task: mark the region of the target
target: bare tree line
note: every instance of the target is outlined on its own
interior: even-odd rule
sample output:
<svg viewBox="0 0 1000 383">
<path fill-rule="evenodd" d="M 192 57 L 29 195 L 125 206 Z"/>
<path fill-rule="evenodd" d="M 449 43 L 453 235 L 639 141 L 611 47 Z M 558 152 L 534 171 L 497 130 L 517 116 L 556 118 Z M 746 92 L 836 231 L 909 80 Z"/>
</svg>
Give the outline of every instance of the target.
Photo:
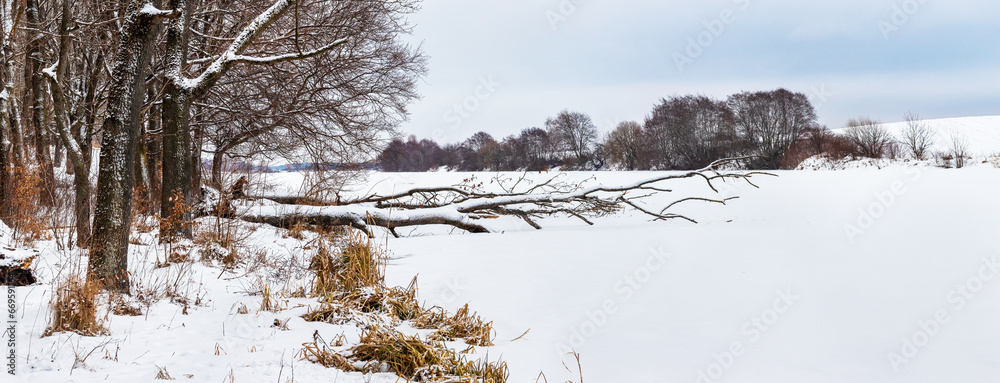
<svg viewBox="0 0 1000 383">
<path fill-rule="evenodd" d="M 487 170 L 539 170 L 555 167 L 566 169 L 596 169 L 606 167 L 630 170 L 685 170 L 700 169 L 722 158 L 745 157 L 744 166 L 753 169 L 777 169 L 783 167 L 786 154 L 803 132 L 817 126 L 815 112 L 806 96 L 783 89 L 764 92 L 745 92 L 731 96 L 726 100 L 715 100 L 705 96 L 675 96 L 661 100 L 642 124 L 630 120 L 622 123 L 604 137 L 600 137 L 591 119 L 581 112 L 564 111 L 546 121 L 545 129 L 529 128 L 516 135 L 498 140 L 484 132 L 477 133 L 464 142 L 442 146 L 429 140 L 394 140 L 381 155 L 378 162 L 386 171 L 422 171 L 443 166 L 462 171 Z"/>
<path fill-rule="evenodd" d="M 882 122 L 868 117 L 858 117 L 849 119 L 840 135 L 818 124 L 814 109 L 804 94 L 779 89 L 774 91 L 744 92 L 719 100 L 700 95 L 675 96 L 662 99 L 642 122 L 623 121 L 600 139 L 590 118 L 579 112 L 564 111 L 546 121 L 546 129 L 531 128 L 499 140 L 485 132 L 478 132 L 464 142 L 444 145 L 412 137 L 392 141 L 379 157 L 377 163 L 386 172 L 420 172 L 443 167 L 459 171 L 538 171 L 557 167 L 566 170 L 614 169 L 619 170 L 683 170 L 700 169 L 721 158 L 742 158 L 740 166 L 750 170 L 793 169 L 808 157 L 821 156 L 833 159 L 890 158 L 936 159 L 943 166 L 963 167 L 969 157 L 968 140 L 959 135 L 948 138 L 948 149 L 943 152 L 932 152 L 938 133 L 915 113 L 909 112 L 904 116 L 905 124 L 898 137 L 887 130 Z"/>
</svg>

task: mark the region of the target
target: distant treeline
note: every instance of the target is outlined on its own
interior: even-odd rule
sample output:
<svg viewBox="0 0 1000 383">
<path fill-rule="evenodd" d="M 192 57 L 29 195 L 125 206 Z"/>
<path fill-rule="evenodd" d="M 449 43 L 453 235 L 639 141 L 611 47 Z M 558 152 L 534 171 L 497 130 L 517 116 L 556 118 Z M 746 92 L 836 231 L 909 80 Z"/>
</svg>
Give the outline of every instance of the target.
<svg viewBox="0 0 1000 383">
<path fill-rule="evenodd" d="M 863 156 L 862 150 L 848 138 L 832 134 L 827 128 L 818 125 L 814 108 L 804 94 L 778 89 L 773 91 L 745 92 L 731 95 L 725 101 L 698 95 L 676 96 L 660 100 L 643 122 L 625 121 L 602 137 L 589 116 L 580 112 L 563 111 L 545 122 L 544 128 L 533 127 L 499 140 L 484 132 L 479 132 L 462 142 L 442 146 L 432 140 L 396 139 L 379 155 L 378 162 L 385 172 L 421 172 L 444 167 L 458 171 L 534 171 L 557 167 L 569 170 L 615 169 L 620 170 L 683 170 L 700 169 L 721 158 L 754 157 L 744 163 L 750 169 L 793 168 L 810 156 L 824 153 L 831 157 Z"/>
</svg>

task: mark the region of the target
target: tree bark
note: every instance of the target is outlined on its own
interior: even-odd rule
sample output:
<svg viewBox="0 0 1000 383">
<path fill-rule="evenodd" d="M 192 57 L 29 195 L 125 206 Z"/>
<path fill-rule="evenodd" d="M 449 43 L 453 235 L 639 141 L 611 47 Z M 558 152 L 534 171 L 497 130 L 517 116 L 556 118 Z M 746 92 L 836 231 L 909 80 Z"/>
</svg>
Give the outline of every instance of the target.
<svg viewBox="0 0 1000 383">
<path fill-rule="evenodd" d="M 13 150 L 14 149 L 11 124 L 11 94 L 13 87 L 10 60 L 12 52 L 11 42 L 8 37 L 10 32 L 8 25 L 13 28 L 13 18 L 10 0 L 0 0 L 0 18 L 3 24 L 0 29 L 0 76 L 0 120 L 0 220 L 6 220 L 9 216 L 9 199 L 12 183 L 11 177 Z"/>
<path fill-rule="evenodd" d="M 30 93 L 30 97 L 25 97 L 25 110 L 30 113 L 27 118 L 35 149 L 35 156 L 41 180 L 41 187 L 39 191 L 39 203 L 44 206 L 54 206 L 54 188 L 55 184 L 53 162 L 49 147 L 50 141 L 45 124 L 45 80 L 41 71 L 43 65 L 42 26 L 41 12 L 39 0 L 25 0 L 25 16 L 29 33 L 27 47 L 25 54 L 25 79 L 29 86 L 25 91 Z"/>
<path fill-rule="evenodd" d="M 190 237 L 191 231 L 188 224 L 191 219 L 190 215 L 182 213 L 181 217 L 175 217 L 175 213 L 186 211 L 177 205 L 191 206 L 190 168 L 191 169 L 189 150 L 191 145 L 188 119 L 190 112 L 190 94 L 188 88 L 177 82 L 181 75 L 186 62 L 190 15 L 190 4 L 185 0 L 169 0 L 169 9 L 181 12 L 181 16 L 171 21 L 167 28 L 167 55 L 165 59 L 168 65 L 164 96 L 161 106 L 162 110 L 161 119 L 163 126 L 163 157 L 161 191 L 161 223 L 160 228 L 161 238 L 179 235 Z"/>
<path fill-rule="evenodd" d="M 148 3 L 129 2 L 121 30 L 121 36 L 111 77 L 111 84 L 105 120 L 102 125 L 104 140 L 100 156 L 97 197 L 100 202 L 94 217 L 88 279 L 100 282 L 106 289 L 129 292 L 128 265 L 128 240 L 131 223 L 131 199 L 134 182 L 134 166 L 137 137 L 139 133 L 140 114 L 145 94 L 145 81 L 149 67 L 158 14 L 140 11 L 148 8 Z"/>
</svg>

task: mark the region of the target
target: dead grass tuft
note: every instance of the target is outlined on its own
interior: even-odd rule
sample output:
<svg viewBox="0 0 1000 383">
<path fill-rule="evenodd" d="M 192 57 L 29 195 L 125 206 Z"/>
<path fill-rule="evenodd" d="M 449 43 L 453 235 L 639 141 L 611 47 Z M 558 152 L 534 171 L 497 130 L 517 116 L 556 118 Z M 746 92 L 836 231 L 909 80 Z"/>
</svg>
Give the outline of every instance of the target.
<svg viewBox="0 0 1000 383">
<path fill-rule="evenodd" d="M 495 332 L 492 327 L 492 322 L 486 322 L 475 313 L 470 313 L 468 303 L 457 311 L 455 315 L 451 316 L 443 309 L 439 307 L 424 310 L 414 321 L 415 327 L 423 329 L 438 329 L 435 333 L 431 334 L 431 339 L 443 341 L 453 341 L 457 339 L 463 339 L 468 345 L 486 347 L 493 346 Z"/>
<path fill-rule="evenodd" d="M 260 311 L 277 312 L 281 310 L 280 304 L 278 300 L 274 297 L 268 284 L 264 283 L 262 287 L 261 293 L 263 297 L 260 309 Z"/>
<path fill-rule="evenodd" d="M 56 288 L 54 300 L 51 304 L 51 317 L 49 325 L 42 336 L 49 336 L 59 332 L 72 332 L 87 336 L 103 335 L 108 333 L 103 324 L 103 319 L 97 315 L 98 307 L 98 295 L 101 289 L 96 282 L 86 282 L 78 278 L 71 278 L 59 284 Z"/>
<path fill-rule="evenodd" d="M 139 316 L 143 315 L 142 309 L 136 300 L 126 295 L 111 291 L 110 293 L 109 300 L 110 312 L 115 315 L 124 316 Z"/>
<path fill-rule="evenodd" d="M 165 367 L 161 367 L 157 366 L 157 370 L 158 370 L 157 374 L 154 379 L 163 380 L 175 380 L 168 372 Z"/>
<path fill-rule="evenodd" d="M 350 293 L 338 295 L 328 295 L 321 306 L 303 316 L 308 321 L 317 321 L 341 324 L 346 323 L 358 313 L 369 314 L 384 314 L 399 320 L 411 320 L 417 318 L 423 311 L 416 299 L 414 291 L 400 288 L 393 288 L 377 287 L 357 290 Z"/>
<path fill-rule="evenodd" d="M 361 333 L 360 344 L 348 350 L 346 356 L 336 352 L 322 342 L 318 335 L 314 335 L 314 342 L 304 344 L 301 358 L 329 367 L 333 367 L 346 371 L 357 371 L 366 373 L 391 372 L 407 379 L 426 382 L 506 382 L 508 375 L 508 369 L 505 362 L 470 361 L 455 351 L 447 348 L 439 342 L 427 342 L 416 336 L 408 336 L 392 329 L 387 329 L 377 326 L 371 326 Z"/>
<path fill-rule="evenodd" d="M 367 315 L 386 316 L 393 321 L 411 321 L 416 328 L 438 330 L 426 338 L 405 335 L 392 328 L 370 326 L 363 330 L 359 345 L 350 349 L 348 354 L 340 354 L 322 342 L 318 334 L 314 334 L 314 342 L 303 344 L 302 359 L 347 371 L 376 372 L 393 372 L 402 377 L 416 381 L 443 382 L 505 382 L 507 378 L 507 365 L 501 362 L 468 361 L 460 353 L 446 347 L 444 342 L 460 339 L 473 346 L 492 346 L 495 333 L 490 322 L 485 321 L 465 306 L 452 316 L 440 307 L 425 309 L 418 303 L 416 277 L 407 288 L 384 286 L 384 256 L 380 248 L 374 247 L 368 238 L 359 232 L 348 236 L 341 252 L 335 254 L 321 241 L 308 269 L 316 273 L 313 288 L 313 296 L 319 298 L 322 305 L 302 316 L 306 321 L 319 321 L 342 324 Z"/>
<path fill-rule="evenodd" d="M 10 194 L 8 202 L 10 225 L 13 231 L 12 235 L 17 244 L 27 247 L 40 240 L 47 240 L 51 238 L 46 221 L 46 214 L 43 214 L 38 191 L 42 189 L 42 180 L 39 169 L 25 166 L 13 168 L 12 179 L 17 180 L 10 187 Z"/>
<path fill-rule="evenodd" d="M 313 257 L 308 268 L 316 273 L 313 289 L 313 295 L 321 298 L 346 292 L 351 292 L 367 287 L 369 288 L 384 285 L 384 259 L 381 249 L 374 247 L 366 236 L 360 233 L 352 233 L 346 238 L 347 242 L 342 251 L 335 255 L 330 252 L 328 245 L 324 241 L 319 242 L 317 254 Z"/>
</svg>

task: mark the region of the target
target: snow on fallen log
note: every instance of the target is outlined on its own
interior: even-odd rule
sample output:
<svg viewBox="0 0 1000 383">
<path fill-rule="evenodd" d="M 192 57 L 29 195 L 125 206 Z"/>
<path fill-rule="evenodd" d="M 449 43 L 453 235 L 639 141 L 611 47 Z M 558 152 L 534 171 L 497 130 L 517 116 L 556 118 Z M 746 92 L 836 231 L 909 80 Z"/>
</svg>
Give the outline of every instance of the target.
<svg viewBox="0 0 1000 383">
<path fill-rule="evenodd" d="M 715 183 L 730 180 L 744 181 L 755 187 L 750 179 L 756 175 L 773 175 L 759 172 L 718 172 L 719 168 L 742 159 L 720 160 L 701 170 L 656 176 L 641 181 L 619 186 L 585 186 L 584 182 L 576 183 L 565 181 L 564 173 L 536 183 L 526 176 L 508 178 L 498 175 L 489 183 L 500 188 L 503 192 L 489 192 L 483 188 L 484 183 L 470 178 L 457 185 L 427 188 L 417 188 L 386 196 L 372 195 L 344 202 L 338 200 L 338 206 L 309 206 L 297 204 L 284 204 L 264 199 L 239 202 L 235 209 L 228 200 L 210 197 L 212 209 L 203 209 L 227 214 L 243 220 L 286 228 L 299 224 L 322 226 L 350 226 L 362 230 L 371 235 L 370 226 L 384 227 L 396 236 L 395 228 L 428 225 L 447 225 L 473 233 L 487 233 L 491 231 L 482 220 L 508 216 L 522 219 L 537 230 L 542 228 L 536 219 L 559 214 L 571 216 L 593 225 L 592 218 L 615 214 L 630 208 L 657 220 L 683 219 L 694 222 L 691 218 L 667 211 L 677 204 L 688 201 L 698 201 L 724 204 L 735 197 L 717 199 L 694 197 L 679 198 L 663 206 L 650 206 L 640 201 L 657 194 L 674 192 L 665 185 L 670 182 L 685 179 L 701 179 L 713 193 L 718 193 Z M 295 200 L 292 198 L 280 198 L 282 202 Z"/>
</svg>

